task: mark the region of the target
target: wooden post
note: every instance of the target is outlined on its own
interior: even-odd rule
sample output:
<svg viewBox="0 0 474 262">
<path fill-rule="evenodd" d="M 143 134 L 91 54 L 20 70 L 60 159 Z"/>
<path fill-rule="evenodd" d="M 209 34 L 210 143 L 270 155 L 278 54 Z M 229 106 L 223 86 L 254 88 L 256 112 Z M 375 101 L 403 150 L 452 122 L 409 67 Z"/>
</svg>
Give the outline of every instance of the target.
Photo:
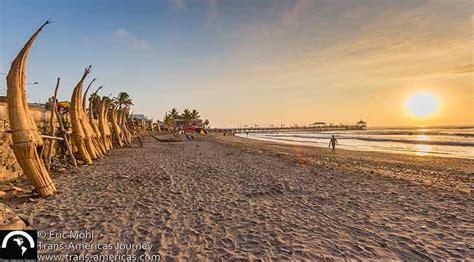
<svg viewBox="0 0 474 262">
<path fill-rule="evenodd" d="M 55 113 L 58 119 L 60 125 L 60 129 L 63 136 L 63 140 L 67 148 L 67 149 L 72 161 L 72 164 L 75 166 L 73 167 L 77 167 L 77 162 L 75 157 L 70 143 L 68 139 L 66 129 L 65 130 L 64 124 L 61 117 L 56 107 L 55 112 Z"/>
<path fill-rule="evenodd" d="M 56 103 L 57 94 L 60 82 L 60 78 L 58 76 L 56 87 L 54 92 L 53 101 L 53 105 L 51 110 L 50 125 L 50 136 L 54 137 L 55 135 L 55 131 L 54 120 L 56 108 L 57 104 Z M 49 171 L 51 169 L 50 164 L 51 166 L 52 152 L 55 143 L 55 139 L 50 139 L 49 144 L 49 145 L 46 157 L 46 166 Z"/>
<path fill-rule="evenodd" d="M 60 137 L 51 136 L 47 135 L 42 135 L 40 136 L 44 139 L 50 139 L 55 140 L 64 141 L 64 139 Z"/>
<path fill-rule="evenodd" d="M 73 151 L 68 139 L 66 130 L 64 126 L 64 124 L 60 115 L 57 108 L 56 103 L 57 94 L 59 86 L 60 78 L 58 78 L 55 92 L 54 97 L 53 109 L 52 113 L 54 113 L 58 119 L 59 124 L 61 133 L 62 133 L 63 138 L 62 138 L 66 146 L 74 167 L 77 167 L 77 162 L 74 156 Z M 55 136 L 53 132 L 51 136 Z M 51 142 L 55 140 L 51 139 Z M 53 118 L 53 116 L 50 117 Z"/>
</svg>

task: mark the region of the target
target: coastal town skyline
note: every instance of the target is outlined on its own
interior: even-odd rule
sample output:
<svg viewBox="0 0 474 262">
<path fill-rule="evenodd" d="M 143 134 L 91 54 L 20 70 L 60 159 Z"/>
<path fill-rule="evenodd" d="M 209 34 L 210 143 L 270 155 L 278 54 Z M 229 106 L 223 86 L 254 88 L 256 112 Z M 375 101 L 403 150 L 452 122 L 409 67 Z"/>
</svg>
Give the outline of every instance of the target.
<svg viewBox="0 0 474 262">
<path fill-rule="evenodd" d="M 141 102 L 134 108 L 136 113 L 143 113 L 156 120 L 162 120 L 164 113 L 172 107 L 182 110 L 187 107 L 196 108 L 210 119 L 211 126 L 268 125 L 308 125 L 316 121 L 350 124 L 362 119 L 372 126 L 415 126 L 474 125 L 474 114 L 472 32 L 474 20 L 470 1 L 384 1 L 370 6 L 371 1 L 242 1 L 237 5 L 231 1 L 121 1 L 112 5 L 106 1 L 88 1 L 76 2 L 54 1 L 47 5 L 34 1 L 2 1 L 0 3 L 0 50 L 0 72 L 8 72 L 10 63 L 21 45 L 37 27 L 49 18 L 56 22 L 47 28 L 34 46 L 28 64 L 27 82 L 39 82 L 26 88 L 30 102 L 44 102 L 52 95 L 48 92 L 54 85 L 56 77 L 61 77 L 63 85 L 59 100 L 67 100 L 84 67 L 93 64 L 92 75 L 98 78 L 97 83 L 104 86 L 103 95 L 116 94 L 120 90 L 128 90 L 132 100 Z M 416 101 L 410 106 L 410 101 L 420 93 L 429 93 L 433 100 Z M 432 107 L 429 114 L 418 114 L 417 106 L 424 103 Z M 0 84 L 0 94 L 6 92 L 4 79 Z"/>
</svg>

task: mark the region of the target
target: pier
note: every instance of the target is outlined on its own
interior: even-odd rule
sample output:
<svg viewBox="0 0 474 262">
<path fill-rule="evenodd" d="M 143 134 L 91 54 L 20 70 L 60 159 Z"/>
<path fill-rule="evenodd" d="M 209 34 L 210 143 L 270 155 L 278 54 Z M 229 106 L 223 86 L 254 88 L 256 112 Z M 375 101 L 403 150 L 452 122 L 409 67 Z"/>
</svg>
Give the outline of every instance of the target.
<svg viewBox="0 0 474 262">
<path fill-rule="evenodd" d="M 209 130 L 212 132 L 237 133 L 272 133 L 279 132 L 277 133 L 288 132 L 320 132 L 329 131 L 352 130 L 366 130 L 366 126 L 354 125 L 349 126 L 349 125 L 327 126 L 322 127 L 316 126 L 286 127 L 246 127 L 240 128 L 242 127 L 228 128 L 213 128 Z"/>
</svg>

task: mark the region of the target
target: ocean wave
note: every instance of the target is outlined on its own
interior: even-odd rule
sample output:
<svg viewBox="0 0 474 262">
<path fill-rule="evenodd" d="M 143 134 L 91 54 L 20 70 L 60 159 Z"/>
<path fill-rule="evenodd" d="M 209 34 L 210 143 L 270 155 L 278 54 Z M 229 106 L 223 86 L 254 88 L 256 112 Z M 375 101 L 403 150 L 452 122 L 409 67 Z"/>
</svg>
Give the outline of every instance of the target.
<svg viewBox="0 0 474 262">
<path fill-rule="evenodd" d="M 458 146 L 465 147 L 474 146 L 474 142 L 454 141 L 448 141 L 426 140 L 400 139 L 386 138 L 369 137 L 347 136 L 338 137 L 339 140 L 349 139 L 373 142 L 392 142 L 409 144 L 424 145 L 435 145 L 454 146 Z M 321 139 L 330 139 L 326 136 L 318 136 L 298 135 L 294 135 L 264 134 L 263 136 L 270 139 L 275 138 L 277 139 L 286 138 L 285 141 L 293 137 L 298 138 L 302 138 L 308 140 L 307 142 L 313 142 L 310 140 Z M 298 141 L 296 140 L 289 140 L 292 141 Z M 299 142 L 304 142 L 303 140 Z"/>
<path fill-rule="evenodd" d="M 405 130 L 369 130 L 365 131 L 353 131 L 349 132 L 345 131 L 325 131 L 320 134 L 351 134 L 372 135 L 376 136 L 385 135 L 389 135 L 412 136 L 417 136 L 421 135 L 434 136 L 448 136 L 464 137 L 469 138 L 474 137 L 474 129 L 472 132 L 468 132 L 472 130 L 467 130 L 446 131 L 438 130 L 440 131 L 428 130 L 430 131 L 422 130 L 413 130 L 409 131 Z M 311 134 L 311 132 L 307 132 L 307 134 Z M 312 134 L 316 134 L 313 131 Z"/>
<path fill-rule="evenodd" d="M 471 138 L 469 137 L 474 137 L 474 133 L 453 133 L 434 131 L 388 131 L 370 132 L 371 131 L 363 133 L 363 134 L 370 135 L 401 135 L 414 136 L 418 135 L 439 136 L 453 136 Z"/>
</svg>

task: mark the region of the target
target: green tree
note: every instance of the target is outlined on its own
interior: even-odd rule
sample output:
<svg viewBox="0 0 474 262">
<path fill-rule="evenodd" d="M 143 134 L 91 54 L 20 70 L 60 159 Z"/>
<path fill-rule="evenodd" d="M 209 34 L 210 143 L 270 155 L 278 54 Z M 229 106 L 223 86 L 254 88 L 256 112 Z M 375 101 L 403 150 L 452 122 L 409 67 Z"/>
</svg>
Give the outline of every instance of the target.
<svg viewBox="0 0 474 262">
<path fill-rule="evenodd" d="M 129 107 L 133 105 L 132 100 L 127 92 L 120 92 L 117 97 L 114 97 L 113 100 L 115 104 L 119 106 L 120 110 L 123 106 L 128 107 Z"/>
<path fill-rule="evenodd" d="M 191 112 L 189 109 L 184 109 L 182 114 L 181 115 L 181 120 L 183 121 L 183 125 L 186 126 L 188 126 L 192 121 L 193 120 Z"/>
<path fill-rule="evenodd" d="M 198 111 L 194 109 L 191 111 L 191 117 L 193 121 L 199 120 L 200 119 L 200 115 Z"/>
<path fill-rule="evenodd" d="M 164 117 L 164 121 L 163 121 L 166 126 L 167 126 L 169 131 L 171 131 L 173 126 L 174 120 L 171 114 L 167 113 L 166 113 Z"/>
<path fill-rule="evenodd" d="M 169 113 L 169 114 L 173 120 L 178 119 L 179 119 L 180 115 L 179 116 L 179 111 L 175 108 L 174 108 L 170 110 Z"/>
</svg>

